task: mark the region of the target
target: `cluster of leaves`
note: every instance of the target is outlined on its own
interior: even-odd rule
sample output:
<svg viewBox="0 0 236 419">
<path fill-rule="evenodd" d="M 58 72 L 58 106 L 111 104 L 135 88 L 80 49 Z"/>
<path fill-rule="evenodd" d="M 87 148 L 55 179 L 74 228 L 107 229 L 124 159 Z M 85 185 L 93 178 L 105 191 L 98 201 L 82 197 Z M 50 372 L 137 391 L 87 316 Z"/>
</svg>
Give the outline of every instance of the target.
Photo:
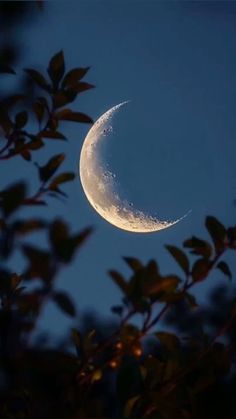
<svg viewBox="0 0 236 419">
<path fill-rule="evenodd" d="M 207 280 L 211 274 L 220 274 L 231 280 L 232 274 L 224 256 L 227 251 L 236 251 L 236 227 L 226 228 L 217 218 L 208 216 L 206 220 L 206 227 L 210 237 L 209 241 L 194 236 L 184 242 L 183 248 L 167 245 L 166 249 L 178 264 L 181 274 L 162 275 L 157 262 L 152 260 L 145 264 L 133 257 L 125 257 L 124 261 L 132 271 L 128 279 L 115 270 L 110 270 L 109 275 L 122 294 L 122 303 L 111 308 L 117 320 L 108 334 L 100 333 L 99 327 L 73 327 L 69 342 L 73 347 L 73 354 L 58 349 L 48 350 L 30 345 L 30 338 L 45 303 L 50 299 L 70 317 L 76 316 L 76 307 L 66 292 L 56 289 L 56 279 L 61 268 L 71 263 L 77 251 L 93 231 L 90 227 L 72 234 L 65 220 L 57 219 L 50 221 L 35 217 L 19 218 L 18 211 L 25 206 L 46 205 L 46 196 L 51 195 L 58 197 L 65 194 L 60 188 L 64 182 L 73 180 L 74 174 L 70 172 L 57 173 L 65 158 L 65 154 L 55 154 L 43 166 L 36 163 L 40 185 L 33 195 L 29 195 L 25 181 L 20 181 L 0 191 L 0 256 L 2 263 L 0 270 L 0 370 L 2 379 L 0 395 L 0 418 L 65 418 L 69 419 L 99 417 L 182 419 L 205 417 L 202 395 L 211 392 L 214 387 L 228 378 L 235 381 L 235 360 L 236 338 L 227 332 L 235 325 L 235 305 L 232 296 L 219 329 L 212 331 L 201 330 L 200 334 L 189 333 L 183 337 L 163 328 L 163 320 L 174 310 L 183 307 L 190 312 L 196 313 L 200 309 L 192 290 L 195 285 Z M 36 94 L 27 102 L 25 95 L 17 94 L 2 100 L 0 108 L 0 126 L 4 144 L 0 151 L 0 159 L 4 162 L 17 156 L 31 162 L 32 154 L 42 148 L 47 140 L 66 140 L 59 126 L 61 121 L 92 122 L 89 116 L 66 107 L 82 92 L 93 87 L 82 80 L 89 68 L 75 68 L 66 73 L 63 53 L 59 52 L 50 59 L 47 71 L 48 77 L 33 69 L 26 69 L 27 75 L 32 79 Z M 12 270 L 13 258 L 16 250 L 22 252 L 26 262 L 24 271 L 18 274 Z M 48 245 L 41 248 L 26 241 L 32 232 L 44 232 Z M 32 127 L 33 117 L 38 128 L 37 132 L 29 131 L 28 126 Z M 41 285 L 34 289 L 29 286 L 37 279 Z M 224 417 L 233 418 L 232 408 Z M 28 107 L 19 111 L 20 104 Z M 131 322 L 137 316 L 139 321 Z"/>
<path fill-rule="evenodd" d="M 5 160 L 20 154 L 25 160 L 30 161 L 32 152 L 41 149 L 47 140 L 66 140 L 65 135 L 59 131 L 59 126 L 62 121 L 70 121 L 82 123 L 92 123 L 92 119 L 87 115 L 81 112 L 65 107 L 76 99 L 78 95 L 94 87 L 94 86 L 82 80 L 90 68 L 74 68 L 66 73 L 65 68 L 64 53 L 61 51 L 52 57 L 47 68 L 48 78 L 35 69 L 25 69 L 26 73 L 32 80 L 36 88 L 36 93 L 31 100 L 29 112 L 26 110 L 29 99 L 25 94 L 20 93 L 4 98 L 0 103 L 0 118 L 1 134 L 5 139 L 5 143 L 0 152 L 0 159 Z M 31 133 L 27 128 L 30 122 L 30 118 L 36 118 L 38 125 L 38 132 Z M 8 68 L 2 71 L 15 75 L 14 69 Z"/>
<path fill-rule="evenodd" d="M 81 245 L 91 232 L 91 228 L 87 228 L 80 232 L 71 235 L 67 223 L 62 220 L 55 220 L 50 222 L 34 217 L 26 219 L 17 218 L 18 210 L 25 206 L 46 205 L 46 196 L 67 196 L 61 189 L 61 185 L 74 179 L 75 175 L 72 171 L 57 173 L 65 158 L 65 153 L 51 156 L 43 166 L 35 162 L 38 173 L 39 187 L 33 195 L 29 195 L 26 182 L 23 180 L 6 187 L 0 191 L 0 257 L 5 265 L 16 250 L 20 250 L 28 261 L 28 265 L 25 271 L 19 275 L 11 271 L 5 266 L 0 269 L 1 274 L 0 299 L 3 310 L 14 310 L 19 313 L 23 313 L 27 321 L 22 322 L 23 327 L 33 328 L 45 299 L 50 297 L 63 311 L 72 316 L 76 313 L 75 307 L 65 292 L 53 291 L 54 280 L 61 266 L 70 263 L 76 251 Z M 65 136 L 58 130 L 60 122 L 65 120 L 86 123 L 92 123 L 92 119 L 85 114 L 63 107 L 69 103 L 73 102 L 80 93 L 93 87 L 91 84 L 81 81 L 87 72 L 89 68 L 76 68 L 65 72 L 64 52 L 60 51 L 51 58 L 47 69 L 49 80 L 35 69 L 25 69 L 27 75 L 32 79 L 36 92 L 30 99 L 24 94 L 15 94 L 4 98 L 0 103 L 0 127 L 2 147 L 0 151 L 0 158 L 3 162 L 21 155 L 26 161 L 31 161 L 32 153 L 42 148 L 47 140 L 66 140 Z M 48 251 L 25 243 L 25 237 L 40 230 L 44 230 L 49 243 Z M 27 293 L 26 281 L 36 279 L 41 279 L 43 286 L 37 292 Z M 38 126 L 37 132 L 32 133 L 26 126 L 34 127 L 36 122 Z M 10 68 L 1 68 L 1 72 L 16 73 Z M 24 108 L 19 111 L 19 105 Z M 23 109 L 27 106 L 28 110 Z"/>
<path fill-rule="evenodd" d="M 145 265 L 135 258 L 123 258 L 133 272 L 128 281 L 117 271 L 110 271 L 111 278 L 120 289 L 123 295 L 122 304 L 111 309 L 123 319 L 119 335 L 119 353 L 113 358 L 114 366 L 118 369 L 117 384 L 117 391 L 121 393 L 122 417 L 175 418 L 194 418 L 203 415 L 196 403 L 200 394 L 205 391 L 218 381 L 220 377 L 225 377 L 234 367 L 234 357 L 236 346 L 231 337 L 227 343 L 223 343 L 220 338 L 226 334 L 228 329 L 236 325 L 235 295 L 233 295 L 222 317 L 224 321 L 213 335 L 202 332 L 195 337 L 190 334 L 182 339 L 168 330 L 156 329 L 167 313 L 179 306 L 185 308 L 184 314 L 187 318 L 186 309 L 197 313 L 200 309 L 193 294 L 188 292 L 195 284 L 207 280 L 214 269 L 219 271 L 231 281 L 232 276 L 229 266 L 223 259 L 225 251 L 236 250 L 236 227 L 226 229 L 221 222 L 214 217 L 208 216 L 205 224 L 212 242 L 194 236 L 182 243 L 196 259 L 192 262 L 188 255 L 183 249 L 168 245 L 165 247 L 183 272 L 182 276 L 172 275 L 162 276 L 156 262 L 152 260 Z M 126 321 L 138 313 L 142 314 L 142 324 L 140 328 L 132 326 Z M 153 354 L 143 352 L 146 339 L 152 336 L 154 340 L 152 344 L 156 348 Z M 141 362 L 135 364 L 132 359 L 123 366 L 123 357 L 128 355 L 134 358 L 141 357 Z M 177 314 L 181 316 L 180 309 Z"/>
</svg>

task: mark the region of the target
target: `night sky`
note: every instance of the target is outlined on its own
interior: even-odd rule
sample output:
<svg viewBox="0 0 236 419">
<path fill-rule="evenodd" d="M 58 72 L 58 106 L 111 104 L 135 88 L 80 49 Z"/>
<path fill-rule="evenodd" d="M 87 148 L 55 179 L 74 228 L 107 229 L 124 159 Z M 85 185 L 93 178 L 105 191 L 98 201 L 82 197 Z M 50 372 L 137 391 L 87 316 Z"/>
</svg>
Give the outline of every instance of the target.
<svg viewBox="0 0 236 419">
<path fill-rule="evenodd" d="M 114 130 L 104 151 L 109 166 L 116 175 L 123 195 L 136 206 L 163 219 L 177 219 L 192 208 L 191 214 L 180 223 L 166 230 L 149 234 L 133 234 L 115 228 L 100 217 L 90 206 L 84 194 L 78 177 L 72 184 L 65 187 L 69 197 L 65 204 L 50 199 L 48 208 L 28 210 L 46 217 L 62 216 L 66 218 L 75 232 L 91 224 L 96 230 L 70 267 L 62 272 L 58 280 L 58 288 L 67 290 L 77 304 L 79 313 L 86 309 L 96 310 L 103 315 L 109 315 L 111 306 L 120 302 L 120 294 L 106 272 L 112 268 L 129 275 L 129 271 L 122 260 L 122 256 L 135 256 L 145 262 L 152 258 L 156 259 L 163 273 L 180 273 L 175 263 L 164 248 L 164 244 L 179 245 L 192 234 L 207 237 L 204 227 L 204 217 L 210 214 L 217 217 L 228 226 L 235 224 L 236 172 L 235 160 L 236 150 L 236 3 L 224 1 L 183 2 L 133 1 L 70 1 L 48 2 L 33 24 L 21 28 L 20 35 L 24 54 L 18 69 L 25 67 L 44 69 L 52 55 L 63 48 L 67 68 L 92 66 L 85 80 L 97 87 L 81 95 L 70 108 L 87 113 L 95 120 L 104 112 L 116 104 L 125 100 L 132 101 L 120 110 L 114 123 Z M 65 123 L 61 130 L 70 138 L 67 144 L 56 142 L 48 146 L 46 151 L 38 153 L 38 161 L 43 163 L 48 155 L 65 150 L 68 157 L 62 169 L 77 171 L 81 147 L 89 126 L 78 124 Z M 49 303 L 40 322 L 41 331 L 49 329 L 55 335 L 60 334 L 71 321 L 64 317 L 53 305 Z M 9 181 L 31 173 L 28 179 L 33 190 L 36 184 L 37 173 L 35 168 L 27 168 L 27 163 L 17 158 L 2 169 L 2 179 L 7 174 Z M 200 299 L 204 299 L 209 287 L 201 285 L 196 291 Z M 19 256 L 16 261 L 19 269 L 24 262 Z"/>
</svg>

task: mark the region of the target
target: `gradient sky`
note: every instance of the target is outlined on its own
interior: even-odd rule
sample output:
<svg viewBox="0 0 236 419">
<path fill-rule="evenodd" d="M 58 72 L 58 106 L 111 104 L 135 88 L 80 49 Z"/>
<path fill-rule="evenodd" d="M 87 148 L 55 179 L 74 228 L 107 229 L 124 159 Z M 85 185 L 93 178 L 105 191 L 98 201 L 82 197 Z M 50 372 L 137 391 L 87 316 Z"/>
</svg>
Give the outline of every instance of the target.
<svg viewBox="0 0 236 419">
<path fill-rule="evenodd" d="M 111 306 L 120 302 L 120 294 L 106 273 L 111 267 L 128 275 L 129 271 L 122 260 L 122 256 L 135 256 L 145 262 L 152 258 L 157 260 L 163 273 L 180 272 L 163 246 L 167 244 L 181 245 L 182 241 L 193 234 L 207 237 L 203 225 L 205 216 L 209 214 L 217 216 L 226 225 L 235 224 L 235 206 L 232 201 L 236 198 L 235 174 L 236 137 L 236 3 L 224 1 L 185 2 L 173 1 L 70 1 L 48 2 L 44 11 L 31 26 L 20 29 L 24 54 L 20 66 L 43 69 L 53 54 L 63 48 L 68 69 L 79 66 L 92 66 L 85 80 L 96 85 L 96 89 L 85 93 L 70 107 L 89 114 L 96 120 L 101 114 L 114 105 L 128 99 L 132 101 L 120 110 L 114 123 L 114 132 L 105 150 L 107 160 L 112 170 L 117 175 L 123 195 L 136 206 L 162 218 L 176 219 L 192 208 L 192 213 L 180 223 L 169 229 L 152 234 L 142 235 L 124 232 L 105 222 L 90 206 L 84 194 L 78 177 L 74 183 L 64 188 L 70 196 L 66 204 L 51 200 L 48 208 L 34 211 L 43 216 L 65 216 L 74 230 L 79 230 L 88 225 L 95 225 L 96 231 L 78 255 L 72 266 L 61 273 L 58 282 L 58 288 L 67 290 L 77 304 L 79 312 L 85 309 L 96 309 L 103 315 L 109 315 Z M 69 139 L 68 144 L 55 143 L 46 149 L 53 154 L 65 149 L 68 157 L 63 169 L 77 171 L 81 147 L 89 126 L 85 125 L 65 123 L 62 129 Z M 50 303 L 40 321 L 42 331 L 48 328 L 56 334 L 71 323 Z M 18 160 L 6 165 L 11 180 L 19 177 L 20 172 L 27 173 L 26 163 Z M 208 286 L 202 286 L 196 291 L 203 300 Z M 38 162 L 45 162 L 45 151 L 38 156 Z"/>
</svg>

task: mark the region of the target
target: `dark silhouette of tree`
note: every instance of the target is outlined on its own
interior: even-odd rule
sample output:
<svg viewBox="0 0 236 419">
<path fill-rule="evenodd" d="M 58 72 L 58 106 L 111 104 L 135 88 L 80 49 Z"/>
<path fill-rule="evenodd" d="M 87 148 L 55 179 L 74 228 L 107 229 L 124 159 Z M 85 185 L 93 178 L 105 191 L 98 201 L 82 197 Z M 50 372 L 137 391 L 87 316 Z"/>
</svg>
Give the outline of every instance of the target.
<svg viewBox="0 0 236 419">
<path fill-rule="evenodd" d="M 115 418 L 203 419 L 217 418 L 232 419 L 236 417 L 235 395 L 236 381 L 235 359 L 236 339 L 235 329 L 236 323 L 235 287 L 228 293 L 227 286 L 214 288 L 208 305 L 200 307 L 193 293 L 195 285 L 208 280 L 209 276 L 218 272 L 228 280 L 232 280 L 232 273 L 225 259 L 225 254 L 236 251 L 236 226 L 227 228 L 213 216 L 206 216 L 205 225 L 209 236 L 208 240 L 194 236 L 184 241 L 183 247 L 165 246 L 182 270 L 182 275 L 171 274 L 163 276 L 156 261 L 150 260 L 146 265 L 134 257 L 125 257 L 124 261 L 130 268 L 130 277 L 126 278 L 115 270 L 110 270 L 109 275 L 123 295 L 120 303 L 111 307 L 112 317 L 105 322 L 92 313 L 85 314 L 66 340 L 52 349 L 46 348 L 40 340 L 30 344 L 30 338 L 43 307 L 49 300 L 54 302 L 67 316 L 75 317 L 76 308 L 67 293 L 56 289 L 55 285 L 60 268 L 72 263 L 76 253 L 93 232 L 91 226 L 72 234 L 67 221 L 60 219 L 46 220 L 33 216 L 35 206 L 51 205 L 52 199 L 65 197 L 64 183 L 74 180 L 74 173 L 61 171 L 66 154 L 56 154 L 48 157 L 43 165 L 37 164 L 38 186 L 33 193 L 29 193 L 26 180 L 22 179 L 5 187 L 0 192 L 0 304 L 0 419 L 44 419 Z M 2 97 L 0 103 L 0 163 L 6 165 L 10 159 L 21 158 L 25 160 L 27 174 L 33 169 L 31 163 L 36 159 L 37 151 L 45 147 L 49 141 L 64 141 L 67 134 L 61 130 L 61 121 L 92 124 L 92 118 L 71 106 L 76 97 L 95 86 L 85 81 L 89 67 L 67 69 L 63 51 L 58 51 L 49 62 L 44 74 L 33 68 L 24 69 L 27 78 L 31 79 L 32 89 Z M 44 233 L 48 244 L 47 248 L 29 244 L 25 240 L 34 232 Z M 14 255 L 16 250 L 21 251 L 27 262 L 24 270 L 19 274 L 14 271 Z M 14 77 L 13 61 L 2 60 L 1 72 L 9 73 Z M 31 207 L 31 217 L 23 218 L 21 214 L 24 207 Z M 36 279 L 40 282 L 40 287 L 30 287 Z"/>
</svg>

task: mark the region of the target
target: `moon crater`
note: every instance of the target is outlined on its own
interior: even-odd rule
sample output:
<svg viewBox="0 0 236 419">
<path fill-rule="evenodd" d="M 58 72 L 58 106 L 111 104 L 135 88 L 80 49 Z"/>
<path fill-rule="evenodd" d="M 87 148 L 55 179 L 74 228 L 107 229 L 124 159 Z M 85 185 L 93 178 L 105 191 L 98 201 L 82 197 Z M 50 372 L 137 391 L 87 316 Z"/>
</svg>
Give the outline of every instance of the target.
<svg viewBox="0 0 236 419">
<path fill-rule="evenodd" d="M 79 168 L 81 183 L 85 194 L 89 202 L 99 215 L 113 225 L 119 228 L 130 232 L 141 233 L 146 233 L 158 231 L 174 225 L 184 218 L 188 213 L 182 217 L 173 221 L 161 220 L 140 210 L 135 208 L 132 204 L 125 200 L 121 199 L 117 191 L 117 186 L 116 175 L 107 169 L 107 165 L 103 160 L 101 150 L 101 146 L 104 142 L 109 140 L 109 135 L 112 131 L 112 118 L 119 108 L 127 103 L 127 101 L 119 104 L 113 107 L 103 114 L 94 124 L 89 131 L 84 141 L 81 152 Z"/>
</svg>

